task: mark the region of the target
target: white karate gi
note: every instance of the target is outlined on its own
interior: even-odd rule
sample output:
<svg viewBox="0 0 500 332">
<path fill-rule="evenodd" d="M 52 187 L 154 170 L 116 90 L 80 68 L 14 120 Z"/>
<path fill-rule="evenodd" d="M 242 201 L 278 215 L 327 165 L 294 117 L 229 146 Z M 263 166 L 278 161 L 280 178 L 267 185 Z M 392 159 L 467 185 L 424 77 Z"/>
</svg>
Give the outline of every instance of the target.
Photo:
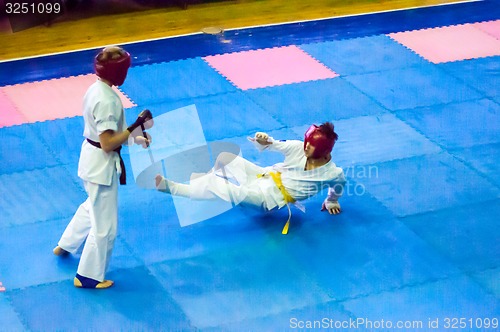
<svg viewBox="0 0 500 332">
<path fill-rule="evenodd" d="M 82 145 L 78 169 L 78 175 L 84 182 L 84 186 L 88 196 L 87 200 L 81 204 L 63 234 L 58 244 L 64 250 L 75 253 L 82 244 L 86 240 L 79 264 L 77 274 L 102 282 L 111 256 L 117 232 L 118 216 L 118 175 L 121 171 L 119 154 L 114 151 L 107 153 L 103 150 L 88 143 L 87 138 L 95 142 L 99 142 L 99 135 L 107 130 L 120 131 L 126 130 L 126 126 L 122 102 L 119 97 L 110 86 L 98 80 L 88 89 L 83 101 L 84 135 L 85 139 Z"/>
<path fill-rule="evenodd" d="M 189 185 L 189 196 L 193 199 L 212 199 L 218 197 L 224 200 L 235 204 L 250 205 L 270 210 L 276 207 L 281 208 L 287 204 L 276 184 L 270 176 L 258 177 L 257 175 L 272 171 L 281 173 L 281 180 L 286 190 L 297 202 L 315 195 L 324 188 L 328 188 L 327 201 L 336 202 L 342 193 L 345 182 L 344 171 L 330 160 L 327 164 L 312 170 L 304 170 L 307 158 L 304 153 L 304 143 L 295 139 L 288 141 L 273 141 L 273 144 L 267 145 L 266 149 L 283 153 L 285 157 L 284 162 L 268 167 L 263 168 L 250 162 L 239 156 L 222 168 L 192 179 Z M 172 195 L 176 194 L 178 188 L 172 188 Z"/>
</svg>

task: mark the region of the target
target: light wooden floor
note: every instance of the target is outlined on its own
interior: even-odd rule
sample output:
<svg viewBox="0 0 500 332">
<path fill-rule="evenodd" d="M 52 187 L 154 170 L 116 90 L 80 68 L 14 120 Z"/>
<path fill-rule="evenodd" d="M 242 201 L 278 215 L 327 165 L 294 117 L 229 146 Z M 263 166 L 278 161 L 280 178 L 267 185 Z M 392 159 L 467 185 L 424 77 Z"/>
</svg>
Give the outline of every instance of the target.
<svg viewBox="0 0 500 332">
<path fill-rule="evenodd" d="M 197 32 L 205 27 L 216 26 L 225 29 L 275 23 L 314 19 L 362 13 L 423 6 L 456 2 L 456 0 L 319 0 L 312 1 L 296 0 L 240 0 L 238 1 L 217 1 L 206 4 L 191 5 L 186 10 L 173 6 L 151 9 L 137 6 L 131 11 L 119 14 L 97 15 L 77 18 L 69 14 L 60 18 L 49 27 L 44 25 L 14 33 L 7 31 L 0 32 L 0 60 L 12 59 L 102 46 Z M 122 7 L 123 3 L 116 0 L 108 0 L 112 4 Z"/>
</svg>

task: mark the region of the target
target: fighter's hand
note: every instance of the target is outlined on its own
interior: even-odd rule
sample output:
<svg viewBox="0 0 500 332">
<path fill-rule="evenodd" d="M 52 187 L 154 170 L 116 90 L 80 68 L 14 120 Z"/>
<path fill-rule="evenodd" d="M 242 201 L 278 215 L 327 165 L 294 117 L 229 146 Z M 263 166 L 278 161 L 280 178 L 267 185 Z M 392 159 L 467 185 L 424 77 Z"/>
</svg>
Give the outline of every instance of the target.
<svg viewBox="0 0 500 332">
<path fill-rule="evenodd" d="M 146 148 L 151 144 L 152 140 L 152 139 L 149 133 L 145 132 L 142 133 L 146 135 L 146 137 L 139 135 L 135 136 L 134 139 L 135 144 L 140 145 L 144 148 Z"/>
<path fill-rule="evenodd" d="M 321 211 L 327 211 L 331 214 L 338 214 L 341 212 L 341 208 L 339 203 L 338 202 L 324 201 L 322 205 Z"/>
<path fill-rule="evenodd" d="M 259 144 L 264 145 L 266 145 L 273 144 L 267 140 L 269 140 L 269 135 L 266 133 L 261 132 L 257 132 L 255 135 L 255 139 Z"/>
</svg>

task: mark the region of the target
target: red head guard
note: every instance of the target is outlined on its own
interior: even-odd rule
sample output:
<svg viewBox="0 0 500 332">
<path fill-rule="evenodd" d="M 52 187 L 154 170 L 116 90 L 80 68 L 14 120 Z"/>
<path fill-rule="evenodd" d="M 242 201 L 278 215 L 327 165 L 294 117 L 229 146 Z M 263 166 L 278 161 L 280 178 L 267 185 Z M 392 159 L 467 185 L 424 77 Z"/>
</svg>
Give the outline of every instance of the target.
<svg viewBox="0 0 500 332">
<path fill-rule="evenodd" d="M 331 138 L 331 139 L 326 136 L 321 130 L 321 128 L 315 125 L 311 125 L 305 134 L 304 145 L 304 150 L 308 142 L 315 148 L 314 152 L 312 156 L 314 158 L 321 158 L 327 156 L 332 150 L 335 143 L 335 139 Z"/>
<path fill-rule="evenodd" d="M 94 66 L 97 76 L 103 79 L 108 80 L 111 84 L 115 86 L 119 86 L 123 84 L 127 75 L 128 70 L 131 64 L 131 58 L 129 53 L 123 50 L 122 51 L 122 56 L 117 59 L 110 59 L 99 61 L 101 53 L 96 56 L 94 62 Z"/>
</svg>

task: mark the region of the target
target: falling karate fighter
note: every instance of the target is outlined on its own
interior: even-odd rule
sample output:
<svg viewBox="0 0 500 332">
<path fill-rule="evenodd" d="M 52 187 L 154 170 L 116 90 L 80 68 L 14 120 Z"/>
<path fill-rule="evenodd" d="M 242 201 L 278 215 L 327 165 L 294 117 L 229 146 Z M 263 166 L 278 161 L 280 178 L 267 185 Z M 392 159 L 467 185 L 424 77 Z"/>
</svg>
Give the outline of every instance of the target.
<svg viewBox="0 0 500 332">
<path fill-rule="evenodd" d="M 159 191 L 173 195 L 206 200 L 219 198 L 225 201 L 237 204 L 259 207 L 265 210 L 271 210 L 277 207 L 281 208 L 290 203 L 301 206 L 298 202 L 315 195 L 324 188 L 328 188 L 328 194 L 322 205 L 321 211 L 327 211 L 331 214 L 337 214 L 342 211 L 338 200 L 341 196 L 346 182 L 342 168 L 336 166 L 331 157 L 331 151 L 338 137 L 331 122 L 326 122 L 319 126 L 313 125 L 306 131 L 304 141 L 294 140 L 281 141 L 275 140 L 266 133 L 257 132 L 254 138 L 249 138 L 260 151 L 266 150 L 281 152 L 285 157 L 284 162 L 267 167 L 261 167 L 239 156 L 230 153 L 224 152 L 219 155 L 212 170 L 205 174 L 193 174 L 189 184 L 177 183 L 167 179 L 160 175 L 156 176 L 156 187 Z M 290 215 L 282 233 L 287 234 L 290 219 Z"/>
</svg>

